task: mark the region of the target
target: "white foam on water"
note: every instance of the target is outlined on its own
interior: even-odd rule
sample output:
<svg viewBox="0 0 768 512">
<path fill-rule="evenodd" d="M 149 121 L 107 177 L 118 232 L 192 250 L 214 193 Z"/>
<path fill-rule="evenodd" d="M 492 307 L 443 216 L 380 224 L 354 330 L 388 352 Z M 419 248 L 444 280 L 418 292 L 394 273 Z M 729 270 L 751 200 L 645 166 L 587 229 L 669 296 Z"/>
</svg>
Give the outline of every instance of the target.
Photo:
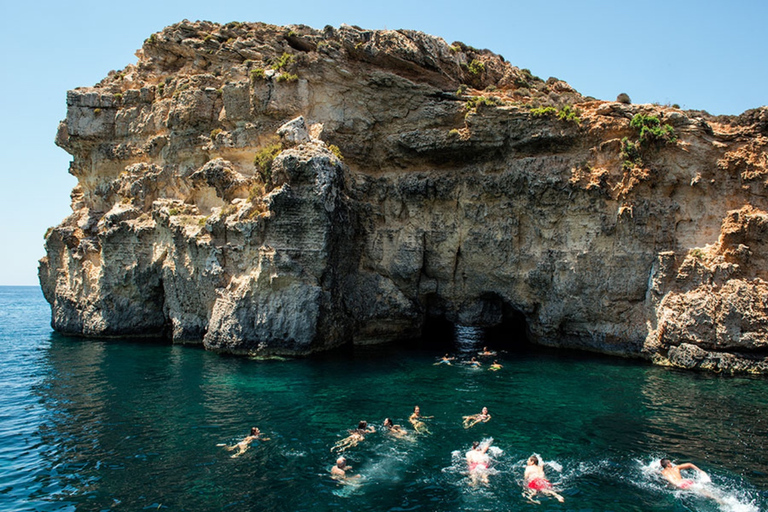
<svg viewBox="0 0 768 512">
<path fill-rule="evenodd" d="M 548 466 L 555 470 L 556 472 L 561 473 L 562 473 L 563 469 L 562 465 L 556 461 L 543 461 L 543 465 Z"/>
</svg>

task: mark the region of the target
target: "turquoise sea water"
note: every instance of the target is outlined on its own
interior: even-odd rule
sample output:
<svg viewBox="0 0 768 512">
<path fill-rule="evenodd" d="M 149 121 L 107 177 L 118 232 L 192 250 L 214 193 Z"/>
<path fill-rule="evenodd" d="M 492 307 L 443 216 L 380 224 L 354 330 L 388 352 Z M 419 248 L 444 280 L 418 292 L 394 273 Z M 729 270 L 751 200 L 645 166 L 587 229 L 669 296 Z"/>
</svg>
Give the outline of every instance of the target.
<svg viewBox="0 0 768 512">
<path fill-rule="evenodd" d="M 38 288 L 0 286 L 0 510 L 185 510 L 292 511 L 296 510 L 471 511 L 561 510 L 580 511 L 768 511 L 768 379 L 705 375 L 654 367 L 638 362 L 587 355 L 520 348 L 520 340 L 498 340 L 500 371 L 488 371 L 488 358 L 479 370 L 462 365 L 434 366 L 436 357 L 448 351 L 462 359 L 475 354 L 486 342 L 481 331 L 465 328 L 408 346 L 374 348 L 302 360 L 262 361 L 220 356 L 196 348 L 139 341 L 83 340 L 58 336 L 49 329 L 49 310 Z M 659 457 L 694 462 L 712 477 L 706 489 L 721 502 L 666 487 L 657 476 Z M 329 449 L 363 418 L 380 430 L 344 454 L 361 478 L 353 485 L 340 485 L 328 477 L 335 457 Z M 538 506 L 520 496 L 525 458 L 537 452 L 549 463 L 545 470 L 566 500 L 563 504 L 544 498 Z M 489 486 L 471 487 L 463 457 L 473 441 L 494 438 Z M 420 406 L 432 434 L 395 439 L 380 431 L 385 416 L 406 427 L 414 405 Z M 272 439 L 255 444 L 237 459 L 219 445 L 240 440 L 255 425 Z M 461 417 L 478 411 L 487 405 L 493 419 L 470 430 L 462 428 Z"/>
</svg>

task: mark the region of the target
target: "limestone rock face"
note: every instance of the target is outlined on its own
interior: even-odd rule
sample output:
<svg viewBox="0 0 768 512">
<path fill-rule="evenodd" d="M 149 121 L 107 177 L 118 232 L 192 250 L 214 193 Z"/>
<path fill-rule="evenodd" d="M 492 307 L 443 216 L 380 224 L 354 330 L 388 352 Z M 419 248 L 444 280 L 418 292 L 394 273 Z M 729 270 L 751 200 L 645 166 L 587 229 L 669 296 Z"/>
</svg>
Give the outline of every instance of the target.
<svg viewBox="0 0 768 512">
<path fill-rule="evenodd" d="M 152 35 L 138 52 L 138 62 L 92 86 L 67 93 L 68 116 L 60 124 L 55 142 L 74 156 L 69 171 L 79 179 L 72 193 L 73 214 L 48 233 L 39 276 L 57 331 L 84 336 L 167 336 L 180 343 L 200 343 L 212 350 L 243 354 L 304 354 L 352 343 L 376 343 L 420 335 L 431 316 L 466 325 L 493 326 L 523 317 L 533 342 L 650 359 L 656 363 L 729 372 L 768 372 L 768 193 L 768 108 L 756 109 L 735 117 L 713 117 L 703 112 L 587 99 L 559 79 L 540 80 L 490 52 L 411 31 L 368 31 L 355 27 L 278 27 L 255 23 L 184 22 Z"/>
</svg>

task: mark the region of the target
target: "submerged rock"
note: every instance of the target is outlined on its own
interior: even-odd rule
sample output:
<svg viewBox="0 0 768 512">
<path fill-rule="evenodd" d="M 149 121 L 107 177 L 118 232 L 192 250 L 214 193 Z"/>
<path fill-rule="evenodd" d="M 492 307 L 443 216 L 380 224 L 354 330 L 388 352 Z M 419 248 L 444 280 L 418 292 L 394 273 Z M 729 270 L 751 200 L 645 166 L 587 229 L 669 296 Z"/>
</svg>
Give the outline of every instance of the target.
<svg viewBox="0 0 768 512">
<path fill-rule="evenodd" d="M 167 336 L 180 343 L 201 343 L 211 350 L 250 355 L 305 354 L 351 343 L 366 344 L 418 336 L 432 316 L 467 325 L 494 326 L 523 317 L 532 342 L 644 358 L 662 364 L 730 372 L 766 372 L 768 348 L 767 240 L 768 108 L 757 109 L 736 117 L 716 117 L 659 106 L 587 100 L 561 79 L 544 81 L 488 52 L 413 31 L 370 31 L 348 26 L 318 30 L 302 26 L 279 27 L 255 23 L 182 22 L 152 35 L 137 54 L 140 60 L 92 87 L 69 91 L 67 117 L 61 124 L 55 142 L 74 156 L 69 171 L 79 179 L 72 193 L 73 214 L 49 232 L 39 274 L 56 331 L 83 336 Z"/>
</svg>

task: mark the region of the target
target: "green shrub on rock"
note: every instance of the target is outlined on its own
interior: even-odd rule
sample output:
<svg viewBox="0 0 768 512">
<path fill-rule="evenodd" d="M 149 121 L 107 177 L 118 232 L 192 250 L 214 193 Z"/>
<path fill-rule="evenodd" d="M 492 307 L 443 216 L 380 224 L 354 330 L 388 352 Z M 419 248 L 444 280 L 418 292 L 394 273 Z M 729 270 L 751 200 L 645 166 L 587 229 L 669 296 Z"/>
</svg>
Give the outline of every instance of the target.
<svg viewBox="0 0 768 512">
<path fill-rule="evenodd" d="M 639 145 L 646 146 L 652 143 L 662 142 L 666 144 L 676 142 L 677 138 L 673 128 L 668 124 L 662 125 L 658 117 L 650 115 L 640 114 L 636 114 L 630 122 L 630 126 L 639 130 Z"/>
</svg>

